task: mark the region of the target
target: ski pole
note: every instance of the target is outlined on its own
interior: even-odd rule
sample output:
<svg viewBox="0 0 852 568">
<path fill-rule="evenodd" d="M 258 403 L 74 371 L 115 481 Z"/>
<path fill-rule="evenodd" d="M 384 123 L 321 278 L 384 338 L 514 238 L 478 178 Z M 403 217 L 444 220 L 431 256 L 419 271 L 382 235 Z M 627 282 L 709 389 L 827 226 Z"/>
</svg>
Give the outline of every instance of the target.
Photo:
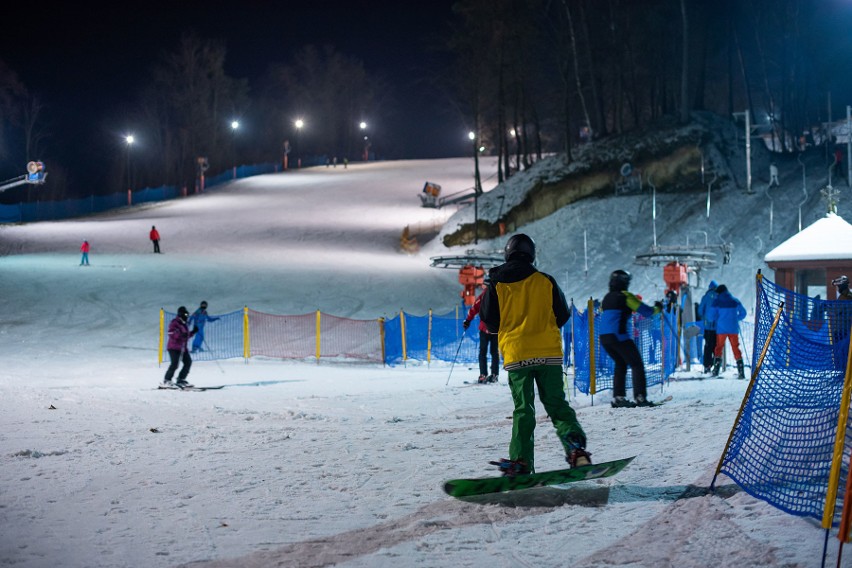
<svg viewBox="0 0 852 568">
<path fill-rule="evenodd" d="M 213 358 L 213 360 L 216 364 L 222 374 L 226 374 L 223 368 L 219 362 L 217 358 Z M 212 354 L 212 351 L 207 343 L 205 338 L 202 338 L 202 342 L 205 347 L 206 350 Z"/>
<path fill-rule="evenodd" d="M 445 386 L 447 386 L 450 380 L 456 360 L 460 351 L 461 346 L 465 336 L 466 330 L 464 330 L 460 340 L 454 357 L 451 364 L 451 368 Z"/>
</svg>

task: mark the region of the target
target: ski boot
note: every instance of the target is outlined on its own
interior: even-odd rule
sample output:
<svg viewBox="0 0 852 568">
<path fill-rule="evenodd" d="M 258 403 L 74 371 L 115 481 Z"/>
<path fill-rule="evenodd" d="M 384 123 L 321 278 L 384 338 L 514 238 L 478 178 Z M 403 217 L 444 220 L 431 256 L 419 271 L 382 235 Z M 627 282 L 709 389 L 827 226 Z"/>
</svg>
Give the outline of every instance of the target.
<svg viewBox="0 0 852 568">
<path fill-rule="evenodd" d="M 712 376 L 715 377 L 719 377 L 721 365 L 722 361 L 721 358 L 714 358 L 714 360 L 712 372 Z"/>
<path fill-rule="evenodd" d="M 736 359 L 736 363 L 738 374 L 738 379 L 743 380 L 747 377 L 745 377 L 744 368 L 744 362 L 742 359 L 738 359 L 737 361 Z"/>
<path fill-rule="evenodd" d="M 178 388 L 178 387 L 174 385 L 170 379 L 169 380 L 165 380 L 160 384 L 160 388 L 167 389 L 174 389 Z"/>
<path fill-rule="evenodd" d="M 195 386 L 191 384 L 190 383 L 183 379 L 176 381 L 176 387 L 181 389 L 192 388 Z"/>
<path fill-rule="evenodd" d="M 487 377 L 486 380 L 487 383 L 497 383 L 498 381 L 498 375 L 496 374 L 492 374 Z"/>
<path fill-rule="evenodd" d="M 485 375 L 480 375 L 477 382 L 479 384 L 486 384 L 488 381 L 488 377 Z"/>
<path fill-rule="evenodd" d="M 633 408 L 638 405 L 634 402 L 629 400 L 623 396 L 614 396 L 611 402 L 611 406 L 614 408 Z"/>
<path fill-rule="evenodd" d="M 531 472 L 527 464 L 522 460 L 511 460 L 502 458 L 498 461 L 488 462 L 494 465 L 496 465 L 504 477 L 514 477 L 522 475 L 529 475 Z"/>
<path fill-rule="evenodd" d="M 640 407 L 649 407 L 656 406 L 654 402 L 647 400 L 645 395 L 640 394 L 635 397 L 635 406 Z"/>
</svg>

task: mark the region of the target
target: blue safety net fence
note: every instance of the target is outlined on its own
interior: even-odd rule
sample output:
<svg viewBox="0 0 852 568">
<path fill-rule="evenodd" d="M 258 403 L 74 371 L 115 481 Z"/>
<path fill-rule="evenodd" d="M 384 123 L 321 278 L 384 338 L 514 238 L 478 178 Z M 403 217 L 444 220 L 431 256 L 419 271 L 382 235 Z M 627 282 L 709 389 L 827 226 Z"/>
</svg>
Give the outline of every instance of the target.
<svg viewBox="0 0 852 568">
<path fill-rule="evenodd" d="M 174 186 L 163 186 L 154 188 L 146 188 L 132 191 L 129 203 L 127 190 L 106 195 L 93 195 L 85 198 L 48 201 L 23 202 L 16 204 L 0 204 L 0 223 L 15 223 L 60 220 L 85 216 L 139 204 L 163 201 L 183 196 L 185 192 Z M 274 172 L 279 168 L 276 163 L 237 166 L 234 176 L 234 169 L 230 168 L 219 174 L 206 180 L 205 187 L 210 187 L 236 179 Z"/>
<path fill-rule="evenodd" d="M 385 363 L 391 366 L 401 364 L 408 360 L 428 361 L 435 360 L 467 364 L 478 361 L 479 346 L 478 315 L 466 331 L 463 327 L 464 316 L 461 311 L 454 311 L 445 314 L 416 316 L 404 312 L 390 319 L 385 320 Z"/>
<path fill-rule="evenodd" d="M 852 315 L 852 302 L 820 300 L 797 294 L 758 276 L 756 315 L 752 365 L 756 365 L 761 352 L 766 345 L 766 353 L 747 393 L 743 408 L 723 457 L 720 470 L 748 493 L 790 514 L 823 519 L 828 494 L 829 475 L 833 462 L 841 462 L 840 494 L 844 486 L 849 453 L 848 447 L 839 455 L 835 453 L 835 440 L 840 413 Z M 780 310 L 780 316 L 776 328 L 771 332 L 774 319 Z"/>
<path fill-rule="evenodd" d="M 629 323 L 628 331 L 639 350 L 644 363 L 647 386 L 661 385 L 678 366 L 677 313 L 674 309 L 647 318 L 635 313 Z M 613 389 L 614 362 L 600 344 L 599 335 L 601 314 L 591 310 L 591 314 L 594 318 L 594 335 L 589 334 L 589 323 L 590 311 L 581 312 L 572 304 L 572 316 L 568 325 L 572 325 L 574 366 L 575 371 L 574 385 L 577 390 L 585 394 L 591 394 Z M 628 394 L 632 389 L 632 371 L 628 369 L 626 382 Z M 592 361 L 594 361 L 594 392 L 592 388 Z"/>
</svg>

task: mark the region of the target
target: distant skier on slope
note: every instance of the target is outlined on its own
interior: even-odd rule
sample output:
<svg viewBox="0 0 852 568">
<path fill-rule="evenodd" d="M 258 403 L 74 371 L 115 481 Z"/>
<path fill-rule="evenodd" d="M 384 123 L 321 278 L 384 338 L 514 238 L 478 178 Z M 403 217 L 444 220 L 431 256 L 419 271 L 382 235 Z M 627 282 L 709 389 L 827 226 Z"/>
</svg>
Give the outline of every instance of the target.
<svg viewBox="0 0 852 568">
<path fill-rule="evenodd" d="M 167 348 L 170 358 L 170 364 L 165 375 L 162 386 L 166 388 L 190 388 L 193 386 L 186 381 L 192 362 L 191 357 L 187 348 L 188 339 L 194 335 L 195 331 L 190 331 L 187 325 L 189 313 L 186 307 L 179 306 L 176 317 L 169 323 Z M 183 365 L 178 376 L 178 380 L 173 387 L 172 378 L 181 360 Z"/>
<path fill-rule="evenodd" d="M 560 329 L 569 319 L 570 313 L 563 293 L 552 276 L 538 271 L 534 265 L 536 252 L 534 240 L 524 234 L 516 234 L 507 241 L 504 251 L 505 263 L 489 271 L 490 284 L 484 293 L 480 315 L 489 331 L 497 334 L 514 403 L 512 436 L 509 447 L 509 459 L 502 459 L 497 465 L 506 477 L 534 473 L 535 390 L 537 386 L 540 399 L 556 430 L 571 468 L 591 463 L 590 454 L 585 450 L 586 436 L 565 396 L 562 372 L 563 349 Z"/>
</svg>

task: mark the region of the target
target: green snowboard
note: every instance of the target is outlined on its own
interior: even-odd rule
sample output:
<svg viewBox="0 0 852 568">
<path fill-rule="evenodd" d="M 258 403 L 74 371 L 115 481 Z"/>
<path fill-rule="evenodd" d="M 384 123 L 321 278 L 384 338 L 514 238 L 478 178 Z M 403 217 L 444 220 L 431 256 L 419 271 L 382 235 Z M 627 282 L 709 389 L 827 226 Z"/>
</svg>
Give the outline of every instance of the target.
<svg viewBox="0 0 852 568">
<path fill-rule="evenodd" d="M 497 477 L 449 480 L 444 485 L 444 491 L 448 494 L 455 497 L 464 497 L 509 491 L 544 486 L 557 485 L 579 481 L 608 477 L 616 474 L 626 467 L 636 456 L 613 461 L 587 465 L 571 469 L 556 470 L 512 477 Z"/>
</svg>

